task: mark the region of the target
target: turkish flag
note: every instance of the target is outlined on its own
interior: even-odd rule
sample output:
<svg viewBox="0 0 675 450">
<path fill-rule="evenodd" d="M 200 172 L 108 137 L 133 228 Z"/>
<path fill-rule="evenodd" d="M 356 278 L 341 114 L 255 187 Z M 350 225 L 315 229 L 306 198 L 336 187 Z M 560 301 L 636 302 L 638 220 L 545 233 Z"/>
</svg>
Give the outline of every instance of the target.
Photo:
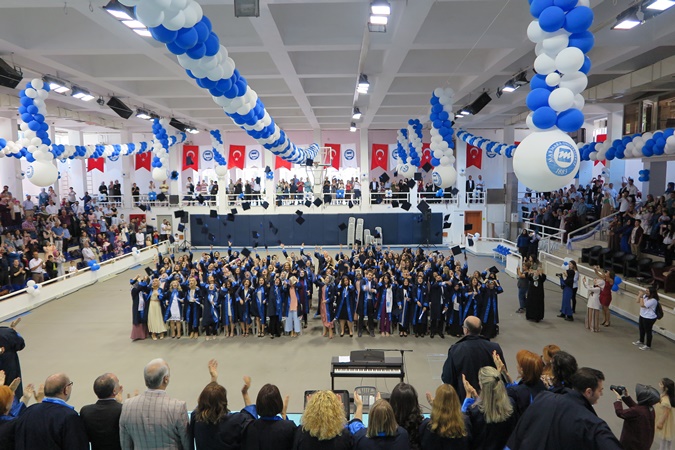
<svg viewBox="0 0 675 450">
<path fill-rule="evenodd" d="M 341 156 L 341 144 L 336 144 L 326 143 L 323 147 L 331 147 L 330 154 L 333 159 L 325 158 L 328 160 L 324 162 L 327 163 L 331 160 L 331 164 L 335 169 L 339 170 L 340 166 Z"/>
<path fill-rule="evenodd" d="M 151 152 L 147 152 L 139 153 L 135 155 L 135 171 L 143 168 L 149 171 L 151 170 L 151 163 L 152 157 Z"/>
<path fill-rule="evenodd" d="M 87 170 L 88 172 L 96 169 L 102 172 L 104 172 L 104 164 L 105 158 L 88 158 L 87 161 Z"/>
<path fill-rule="evenodd" d="M 473 166 L 478 167 L 476 168 L 481 169 L 482 159 L 482 150 L 479 148 L 471 145 L 467 143 L 466 154 L 466 168 Z"/>
<path fill-rule="evenodd" d="M 244 145 L 230 145 L 229 149 L 228 168 L 238 168 L 243 169 L 245 160 L 245 153 L 246 149 Z"/>
<path fill-rule="evenodd" d="M 381 167 L 386 171 L 387 169 L 388 158 L 389 144 L 372 144 L 371 161 L 371 170 Z"/>
<path fill-rule="evenodd" d="M 275 169 L 285 168 L 290 170 L 292 166 L 292 162 L 284 160 L 280 157 L 276 155 L 275 162 Z"/>
<path fill-rule="evenodd" d="M 595 139 L 597 143 L 601 143 L 606 141 L 607 139 L 607 134 L 598 134 Z M 595 160 L 594 162 L 594 166 L 597 166 L 598 164 L 602 164 L 606 166 L 606 164 L 605 160 Z"/>
<path fill-rule="evenodd" d="M 431 166 L 432 153 L 430 149 L 430 143 L 423 143 L 422 146 L 422 157 L 420 161 L 420 166 L 418 167 L 423 167 L 428 162 Z"/>
<path fill-rule="evenodd" d="M 199 170 L 199 146 L 185 145 L 184 144 L 183 149 L 182 171 L 189 169 L 197 171 Z"/>
</svg>

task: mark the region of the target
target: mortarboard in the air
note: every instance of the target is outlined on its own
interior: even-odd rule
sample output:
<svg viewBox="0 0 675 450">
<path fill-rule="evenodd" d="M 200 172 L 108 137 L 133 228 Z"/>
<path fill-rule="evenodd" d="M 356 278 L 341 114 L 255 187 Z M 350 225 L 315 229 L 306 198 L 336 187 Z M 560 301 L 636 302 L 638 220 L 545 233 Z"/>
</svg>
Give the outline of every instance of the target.
<svg viewBox="0 0 675 450">
<path fill-rule="evenodd" d="M 277 235 L 279 231 L 278 228 L 274 227 L 273 226 L 272 230 L 271 230 L 274 235 Z"/>
<path fill-rule="evenodd" d="M 259 238 L 260 235 L 259 234 L 257 231 L 252 231 L 251 233 L 253 238 L 255 239 Z"/>
<path fill-rule="evenodd" d="M 488 269 L 489 272 L 495 274 L 500 272 L 498 268 L 495 267 L 497 266 L 493 266 Z"/>
<path fill-rule="evenodd" d="M 199 226 L 203 225 L 203 221 L 202 218 L 196 218 L 196 224 Z"/>
<path fill-rule="evenodd" d="M 373 237 L 378 238 L 382 237 L 381 236 L 381 234 L 376 230 L 375 232 L 374 230 Z"/>
<path fill-rule="evenodd" d="M 208 235 L 208 240 L 212 242 L 215 242 L 216 238 L 216 236 L 214 234 L 210 233 Z"/>
<path fill-rule="evenodd" d="M 394 208 L 398 208 L 400 204 L 399 204 L 398 200 L 393 200 L 392 203 L 392 207 Z"/>
<path fill-rule="evenodd" d="M 464 227 L 464 231 L 471 231 L 473 229 L 473 225 L 471 224 L 465 224 Z"/>
<path fill-rule="evenodd" d="M 413 179 L 416 181 L 421 181 L 422 179 L 422 173 L 420 172 L 415 172 L 413 175 Z"/>
<path fill-rule="evenodd" d="M 436 232 L 435 235 L 437 237 L 441 235 L 441 232 Z"/>
<path fill-rule="evenodd" d="M 383 201 L 381 196 L 378 196 L 375 200 L 375 204 L 381 204 L 382 202 Z"/>
<path fill-rule="evenodd" d="M 243 210 L 245 210 L 246 211 L 251 209 L 251 203 L 249 202 L 243 202 L 241 206 L 242 206 Z"/>
<path fill-rule="evenodd" d="M 428 173 L 434 167 L 428 162 L 422 166 L 422 168 L 423 170 Z"/>
<path fill-rule="evenodd" d="M 452 223 L 445 222 L 443 225 L 443 229 L 447 229 L 451 228 L 452 224 Z"/>
<path fill-rule="evenodd" d="M 383 183 L 386 183 L 390 179 L 389 175 L 385 172 L 379 176 L 379 180 Z"/>
<path fill-rule="evenodd" d="M 269 221 L 269 228 L 271 229 L 275 228 L 275 226 L 272 221 Z"/>
<path fill-rule="evenodd" d="M 207 225 L 203 225 L 201 228 L 201 233 L 203 234 L 207 234 L 209 230 Z"/>
<path fill-rule="evenodd" d="M 218 213 L 217 210 L 210 210 L 210 214 L 209 214 L 211 218 L 216 218 L 218 217 Z"/>
<path fill-rule="evenodd" d="M 307 207 L 311 207 L 312 205 L 312 204 L 311 200 L 306 200 L 304 203 L 305 206 Z"/>
<path fill-rule="evenodd" d="M 448 221 L 450 217 L 450 214 L 446 214 L 445 216 L 444 214 L 444 219 L 442 220 L 447 221 Z"/>
<path fill-rule="evenodd" d="M 427 202 L 423 200 L 417 205 L 418 210 L 423 213 L 429 210 L 430 208 Z"/>
<path fill-rule="evenodd" d="M 204 204 L 205 200 L 204 196 L 200 194 L 197 198 L 197 199 L 200 204 Z"/>
<path fill-rule="evenodd" d="M 257 184 L 260 184 L 261 183 L 261 179 L 260 177 L 256 177 L 255 180 Z"/>
<path fill-rule="evenodd" d="M 347 226 L 344 222 L 340 224 L 339 223 L 338 227 L 340 231 L 345 231 L 343 230 L 347 229 Z"/>
<path fill-rule="evenodd" d="M 416 184 L 415 180 L 409 179 L 406 183 L 409 189 L 410 189 L 414 188 Z"/>
<path fill-rule="evenodd" d="M 166 195 L 163 193 L 159 193 L 157 196 L 157 200 L 160 201 L 166 201 Z"/>
<path fill-rule="evenodd" d="M 313 203 L 314 205 L 318 207 L 322 205 L 323 203 L 322 199 L 316 198 Z"/>
<path fill-rule="evenodd" d="M 259 245 L 258 241 L 254 241 L 253 246 L 254 249 L 256 249 Z"/>
<path fill-rule="evenodd" d="M 272 172 L 272 171 L 269 166 L 266 166 L 264 170 L 264 171 L 266 174 L 270 172 Z"/>
<path fill-rule="evenodd" d="M 184 211 L 182 210 L 176 210 L 178 211 L 174 211 L 174 218 L 179 218 L 183 217 L 184 213 Z"/>
<path fill-rule="evenodd" d="M 401 208 L 405 210 L 405 211 L 409 211 L 410 210 L 412 205 L 411 203 L 407 201 L 403 201 L 401 204 Z"/>
<path fill-rule="evenodd" d="M 302 217 L 297 217 L 295 221 L 300 225 L 302 225 L 305 221 L 306 220 Z"/>
<path fill-rule="evenodd" d="M 146 210 L 147 212 L 148 207 L 147 209 L 146 205 L 141 204 L 140 206 L 139 204 L 139 209 L 140 209 L 145 212 Z"/>
<path fill-rule="evenodd" d="M 184 231 L 185 227 L 185 225 L 181 223 L 179 223 L 177 227 L 177 230 L 181 232 Z"/>
<path fill-rule="evenodd" d="M 269 203 L 267 201 L 263 201 L 261 205 L 264 209 L 267 209 L 269 207 Z"/>
<path fill-rule="evenodd" d="M 355 207 L 354 206 L 354 203 L 350 200 L 348 203 L 348 207 L 351 208 Z"/>
<path fill-rule="evenodd" d="M 452 195 L 456 195 L 461 191 L 455 187 L 454 189 L 453 187 L 451 191 Z"/>
<path fill-rule="evenodd" d="M 264 246 L 265 250 L 268 250 L 268 245 L 267 244 Z"/>
<path fill-rule="evenodd" d="M 228 240 L 231 240 L 232 236 L 231 234 L 228 234 L 227 237 Z"/>
<path fill-rule="evenodd" d="M 300 210 L 296 210 L 295 214 L 300 217 L 302 217 L 303 213 L 304 212 Z"/>
<path fill-rule="evenodd" d="M 357 245 L 361 245 L 362 241 L 361 243 L 361 240 L 355 240 L 355 244 Z M 365 255 L 361 255 L 364 256 L 365 258 Z"/>
<path fill-rule="evenodd" d="M 232 208 L 231 210 L 231 214 L 234 215 L 238 214 L 238 210 L 236 208 Z"/>
<path fill-rule="evenodd" d="M 277 244 L 280 245 L 282 244 L 282 241 L 281 240 L 277 240 Z"/>
<path fill-rule="evenodd" d="M 153 272 L 154 273 L 151 268 L 147 267 L 144 269 L 147 275 L 149 276 L 153 276 Z"/>
<path fill-rule="evenodd" d="M 235 220 L 235 215 L 234 215 L 230 213 L 230 214 L 227 215 L 227 221 L 234 222 Z"/>
<path fill-rule="evenodd" d="M 454 256 L 456 256 L 462 253 L 460 246 L 455 246 L 451 248 L 451 251 Z"/>
<path fill-rule="evenodd" d="M 245 247 L 245 248 L 242 249 L 240 253 L 246 258 L 248 258 L 250 256 L 251 252 L 250 250 Z"/>
</svg>

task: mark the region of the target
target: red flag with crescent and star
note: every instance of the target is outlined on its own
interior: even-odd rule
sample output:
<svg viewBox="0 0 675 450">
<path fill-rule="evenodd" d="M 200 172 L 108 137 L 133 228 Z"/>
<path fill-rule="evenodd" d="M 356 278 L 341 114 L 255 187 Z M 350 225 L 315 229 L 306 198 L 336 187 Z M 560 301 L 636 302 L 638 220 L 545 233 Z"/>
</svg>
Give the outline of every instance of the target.
<svg viewBox="0 0 675 450">
<path fill-rule="evenodd" d="M 275 161 L 275 169 L 285 168 L 290 170 L 293 164 L 289 161 L 287 161 L 278 156 L 276 156 Z"/>
<path fill-rule="evenodd" d="M 474 166 L 481 170 L 482 160 L 482 150 L 479 148 L 471 145 L 467 143 L 466 150 L 466 167 L 467 169 L 472 166 Z"/>
<path fill-rule="evenodd" d="M 599 143 L 605 142 L 607 139 L 607 134 L 598 134 L 596 137 L 596 142 Z M 594 162 L 594 166 L 597 166 L 598 164 L 602 164 L 606 166 L 606 161 L 604 160 L 595 160 Z"/>
<path fill-rule="evenodd" d="M 96 169 L 102 172 L 104 172 L 104 164 L 105 158 L 101 157 L 102 158 L 88 158 L 87 161 L 87 172 L 91 171 Z"/>
<path fill-rule="evenodd" d="M 246 149 L 244 145 L 230 145 L 229 150 L 228 169 L 234 168 L 238 168 L 243 169 L 245 160 L 245 151 Z"/>
<path fill-rule="evenodd" d="M 432 154 L 430 147 L 430 143 L 423 143 L 422 146 L 422 158 L 421 158 L 419 167 L 423 167 L 428 162 L 431 166 Z"/>
<path fill-rule="evenodd" d="M 372 144 L 371 161 L 371 170 L 375 169 L 380 167 L 386 171 L 387 169 L 388 158 L 389 144 Z"/>
<path fill-rule="evenodd" d="M 199 170 L 199 146 L 185 145 L 183 147 L 182 171 L 189 169 L 197 171 Z"/>
<path fill-rule="evenodd" d="M 341 145 L 339 144 L 326 143 L 323 147 L 329 147 L 331 148 L 330 152 L 332 156 L 331 164 L 336 170 L 340 170 L 341 154 Z"/>
<path fill-rule="evenodd" d="M 135 170 L 145 169 L 149 171 L 151 170 L 151 165 L 152 155 L 149 151 L 147 152 L 139 153 L 135 155 Z"/>
</svg>

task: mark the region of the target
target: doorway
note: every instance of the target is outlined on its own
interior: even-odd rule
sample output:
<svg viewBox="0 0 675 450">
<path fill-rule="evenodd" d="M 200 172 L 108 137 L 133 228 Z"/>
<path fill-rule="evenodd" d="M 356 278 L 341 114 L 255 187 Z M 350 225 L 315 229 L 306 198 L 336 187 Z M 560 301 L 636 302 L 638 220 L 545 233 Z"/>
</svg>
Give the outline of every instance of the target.
<svg viewBox="0 0 675 450">
<path fill-rule="evenodd" d="M 482 236 L 482 211 L 465 211 L 464 216 L 465 234 L 469 233 L 471 234 L 480 233 Z"/>
</svg>

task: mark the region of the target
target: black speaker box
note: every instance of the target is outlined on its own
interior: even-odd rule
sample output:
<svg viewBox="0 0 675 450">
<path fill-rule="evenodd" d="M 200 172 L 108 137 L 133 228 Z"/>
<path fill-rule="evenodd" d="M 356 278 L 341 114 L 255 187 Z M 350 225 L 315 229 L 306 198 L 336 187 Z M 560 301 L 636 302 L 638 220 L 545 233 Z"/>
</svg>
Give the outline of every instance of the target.
<svg viewBox="0 0 675 450">
<path fill-rule="evenodd" d="M 125 119 L 129 119 L 133 115 L 133 111 L 118 98 L 116 97 L 112 97 L 108 100 L 107 104 L 116 114 Z"/>
<path fill-rule="evenodd" d="M 14 89 L 16 88 L 21 81 L 23 77 L 21 71 L 14 68 L 7 64 L 4 60 L 0 59 L 0 85 Z"/>
<path fill-rule="evenodd" d="M 187 211 L 183 211 L 183 214 L 180 219 L 181 219 L 180 222 L 184 224 L 190 223 L 189 222 L 189 214 Z"/>
<path fill-rule="evenodd" d="M 487 104 L 491 102 L 491 98 L 488 94 L 484 92 L 471 104 L 471 110 L 474 115 L 479 113 Z"/>
<path fill-rule="evenodd" d="M 179 203 L 179 195 L 169 195 L 169 201 L 170 205 L 178 205 Z"/>
</svg>

